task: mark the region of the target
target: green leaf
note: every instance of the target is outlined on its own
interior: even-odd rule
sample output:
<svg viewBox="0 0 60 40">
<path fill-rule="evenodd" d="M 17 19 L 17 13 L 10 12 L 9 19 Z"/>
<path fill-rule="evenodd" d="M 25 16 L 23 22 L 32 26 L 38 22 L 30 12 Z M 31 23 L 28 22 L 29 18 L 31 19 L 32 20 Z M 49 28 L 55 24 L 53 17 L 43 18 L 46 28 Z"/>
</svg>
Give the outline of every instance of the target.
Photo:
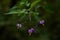
<svg viewBox="0 0 60 40">
<path fill-rule="evenodd" d="M 24 12 L 21 16 L 20 14 L 20 20 L 22 21 L 26 15 Z"/>
<path fill-rule="evenodd" d="M 12 7 L 11 10 L 16 9 L 18 7 L 16 5 Z"/>
<path fill-rule="evenodd" d="M 35 5 L 36 7 L 37 3 L 41 2 L 41 0 L 37 0 L 33 2 L 32 3 L 30 7 L 30 11 Z"/>
<path fill-rule="evenodd" d="M 36 16 L 36 13 L 31 14 L 33 15 L 34 19 L 38 21 L 40 18 L 39 18 L 37 14 Z"/>
<path fill-rule="evenodd" d="M 8 13 L 5 14 L 18 14 L 25 13 L 26 9 L 22 9 L 24 10 L 15 10 L 11 11 Z"/>
<path fill-rule="evenodd" d="M 30 3 L 26 3 L 26 6 L 29 7 Z"/>
<path fill-rule="evenodd" d="M 16 14 L 20 12 L 13 11 L 6 14 Z"/>
</svg>

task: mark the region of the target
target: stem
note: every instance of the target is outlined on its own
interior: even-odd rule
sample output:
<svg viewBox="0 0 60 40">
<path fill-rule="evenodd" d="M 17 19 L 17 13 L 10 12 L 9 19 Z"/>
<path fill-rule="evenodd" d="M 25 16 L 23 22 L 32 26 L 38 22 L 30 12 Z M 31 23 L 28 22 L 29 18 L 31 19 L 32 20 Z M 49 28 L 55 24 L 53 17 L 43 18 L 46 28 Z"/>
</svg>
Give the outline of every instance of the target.
<svg viewBox="0 0 60 40">
<path fill-rule="evenodd" d="M 29 13 L 29 19 L 31 22 L 31 13 Z"/>
</svg>

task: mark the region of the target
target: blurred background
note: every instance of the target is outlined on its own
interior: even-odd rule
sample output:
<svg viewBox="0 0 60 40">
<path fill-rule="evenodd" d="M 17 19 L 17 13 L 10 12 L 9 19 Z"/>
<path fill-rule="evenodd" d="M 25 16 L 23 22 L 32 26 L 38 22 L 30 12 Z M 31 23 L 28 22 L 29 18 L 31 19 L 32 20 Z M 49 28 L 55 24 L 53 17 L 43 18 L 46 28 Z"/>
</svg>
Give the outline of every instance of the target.
<svg viewBox="0 0 60 40">
<path fill-rule="evenodd" d="M 60 0 L 0 0 L 0 40 L 60 40 Z M 32 27 L 36 30 L 35 31 L 34 33 L 31 34 L 33 35 L 29 36 L 27 30 L 30 28 Z M 19 24 L 19 22 L 22 26 L 22 27 L 18 29 L 17 28 L 17 24 Z M 44 21 L 44 26 L 39 23 L 41 21 L 39 20 L 44 20 L 45 22 Z"/>
</svg>

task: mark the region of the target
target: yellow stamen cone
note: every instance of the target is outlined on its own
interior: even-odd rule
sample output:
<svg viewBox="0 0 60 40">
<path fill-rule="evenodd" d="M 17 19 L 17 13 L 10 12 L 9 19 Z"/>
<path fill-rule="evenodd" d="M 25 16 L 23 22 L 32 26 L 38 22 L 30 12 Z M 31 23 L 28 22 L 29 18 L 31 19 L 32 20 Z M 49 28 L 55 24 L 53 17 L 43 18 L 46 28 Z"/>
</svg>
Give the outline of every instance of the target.
<svg viewBox="0 0 60 40">
<path fill-rule="evenodd" d="M 29 36 L 31 36 L 31 33 L 29 33 Z"/>
<path fill-rule="evenodd" d="M 45 25 L 43 24 L 42 24 L 43 26 Z"/>
</svg>

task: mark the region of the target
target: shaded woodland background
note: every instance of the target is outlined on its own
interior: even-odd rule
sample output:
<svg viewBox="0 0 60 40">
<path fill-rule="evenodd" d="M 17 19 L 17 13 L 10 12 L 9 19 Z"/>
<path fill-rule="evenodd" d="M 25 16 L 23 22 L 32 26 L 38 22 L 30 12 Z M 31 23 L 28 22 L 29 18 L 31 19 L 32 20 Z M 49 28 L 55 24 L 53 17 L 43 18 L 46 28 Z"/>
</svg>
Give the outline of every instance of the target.
<svg viewBox="0 0 60 40">
<path fill-rule="evenodd" d="M 27 7 L 27 6 L 25 6 L 25 3 L 24 6 L 23 5 L 22 6 L 19 4 L 22 1 L 26 2 L 27 1 L 30 2 L 32 5 L 34 1 L 36 1 L 36 0 L 0 0 L 0 40 L 60 40 L 60 0 L 42 0 L 39 3 L 37 3 L 37 5 L 36 5 L 34 7 L 30 5 L 30 6 Z M 46 27 L 47 30 L 47 32 L 42 32 L 43 31 L 42 29 L 43 29 L 42 25 L 39 24 L 39 22 L 38 22 L 34 19 L 36 16 L 33 17 L 32 15 L 32 19 L 30 23 L 29 18 L 27 17 L 28 15 L 23 18 L 22 16 L 24 16 L 24 14 L 21 15 L 20 16 L 18 16 L 19 14 L 13 14 L 13 13 L 9 14 L 11 11 L 19 10 L 19 9 L 29 9 L 30 8 L 30 6 L 33 7 L 31 8 L 33 12 L 34 11 L 35 12 L 35 10 L 37 10 L 39 12 L 38 17 L 45 20 L 45 26 L 44 27 Z M 28 36 L 27 30 L 28 30 L 29 27 L 35 27 L 36 31 L 38 32 L 34 34 L 32 34 L 32 36 Z M 16 25 L 19 21 L 21 24 L 23 24 L 23 28 L 19 30 L 16 28 Z M 37 8 L 37 5 L 41 7 Z M 13 8 L 13 7 L 16 7 L 16 8 Z M 35 26 L 37 25 L 38 27 Z M 37 0 L 38 2 L 39 0 Z M 22 19 L 19 19 L 22 18 Z M 27 4 L 29 4 L 27 3 Z M 17 5 L 15 6 L 15 5 Z M 8 13 L 6 14 L 6 13 Z M 38 18 L 37 19 L 38 20 Z M 18 20 L 20 20 L 18 21 Z M 17 6 L 17 7 L 16 6 Z M 35 8 L 36 8 L 36 9 Z M 42 30 L 42 31 L 41 30 Z"/>
</svg>

